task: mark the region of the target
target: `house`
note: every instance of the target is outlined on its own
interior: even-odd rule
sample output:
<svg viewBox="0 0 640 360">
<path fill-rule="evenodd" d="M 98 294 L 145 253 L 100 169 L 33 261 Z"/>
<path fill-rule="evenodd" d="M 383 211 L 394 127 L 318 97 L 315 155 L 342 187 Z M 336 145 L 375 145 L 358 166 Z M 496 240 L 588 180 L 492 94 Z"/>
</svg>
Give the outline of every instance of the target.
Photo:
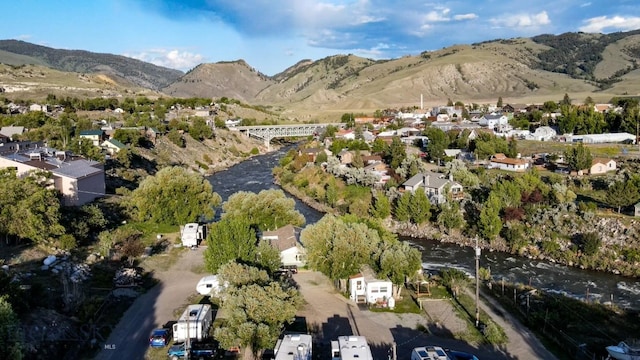
<svg viewBox="0 0 640 360">
<path fill-rule="evenodd" d="M 522 172 L 529 168 L 529 163 L 523 159 L 519 159 L 509 158 L 505 155 L 501 153 L 496 153 L 498 154 L 493 155 L 490 161 L 489 168 L 495 168 L 508 171 Z"/>
<path fill-rule="evenodd" d="M 640 202 L 639 202 L 634 205 L 634 216 L 636 217 L 640 217 Z"/>
<path fill-rule="evenodd" d="M 508 124 L 508 120 L 507 116 L 500 114 L 485 114 L 479 119 L 478 124 L 481 126 L 487 127 L 489 129 L 496 129 L 496 128 L 500 129 L 506 127 Z"/>
<path fill-rule="evenodd" d="M 454 200 L 461 200 L 464 196 L 464 190 L 461 184 L 455 182 L 451 176 L 447 177 L 444 174 L 431 172 L 427 171 L 428 172 L 418 173 L 409 179 L 402 184 L 404 190 L 414 192 L 420 190 L 424 191 L 432 204 L 441 204 L 447 202 L 447 196 L 450 196 Z"/>
<path fill-rule="evenodd" d="M 350 299 L 358 304 L 362 303 L 367 304 L 386 304 L 388 300 L 393 296 L 393 285 L 391 281 L 378 279 L 375 276 L 372 269 L 367 266 L 363 266 L 360 273 L 354 275 L 349 278 L 349 289 Z"/>
<path fill-rule="evenodd" d="M 355 138 L 355 133 L 353 130 L 349 129 L 339 129 L 334 135 L 335 138 L 338 139 L 354 140 Z"/>
<path fill-rule="evenodd" d="M 281 262 L 283 266 L 289 267 L 290 266 L 303 267 L 306 263 L 306 253 L 304 248 L 300 242 L 299 237 L 300 232 L 299 229 L 290 224 L 273 231 L 264 231 L 261 238 L 265 241 L 268 241 L 270 245 L 280 251 Z"/>
<path fill-rule="evenodd" d="M 352 163 L 354 154 L 350 151 L 346 149 L 343 149 L 343 150 L 339 152 L 337 156 L 340 161 L 341 164 L 348 165 Z"/>
<path fill-rule="evenodd" d="M 108 139 L 104 141 L 101 145 L 101 146 L 109 155 L 113 155 L 117 153 L 121 150 L 126 148 L 126 145 L 114 138 L 110 139 Z"/>
<path fill-rule="evenodd" d="M 14 137 L 16 135 L 21 135 L 25 132 L 25 128 L 22 126 L 8 126 L 0 128 L 0 134 L 4 135 L 10 139 L 15 140 Z"/>
<path fill-rule="evenodd" d="M 309 162 L 315 162 L 316 159 L 319 154 L 323 152 L 328 155 L 333 155 L 331 151 L 321 147 L 318 147 L 314 148 L 309 148 L 299 149 L 298 154 L 299 156 L 303 155 L 303 154 L 307 156 L 309 160 Z"/>
<path fill-rule="evenodd" d="M 609 171 L 615 171 L 617 167 L 616 161 L 612 159 L 599 158 L 595 158 L 592 160 L 592 164 L 589 170 L 589 174 L 594 175 L 603 174 Z"/>
<path fill-rule="evenodd" d="M 153 127 L 150 127 L 146 129 L 145 133 L 145 137 L 154 144 L 155 144 L 158 137 L 159 135 L 160 137 L 161 133 L 158 129 Z"/>
<path fill-rule="evenodd" d="M 364 168 L 365 173 L 371 173 L 377 177 L 376 185 L 382 185 L 387 184 L 385 183 L 391 179 L 390 175 L 388 175 L 389 169 L 388 165 L 382 162 L 376 162 L 368 164 Z"/>
<path fill-rule="evenodd" d="M 48 105 L 32 104 L 29 107 L 29 111 L 32 112 L 40 111 L 41 112 L 48 112 Z"/>
<path fill-rule="evenodd" d="M 102 130 L 85 130 L 80 132 L 79 136 L 82 138 L 91 140 L 94 146 L 100 147 L 102 143 L 105 139 L 104 138 L 104 131 Z"/>
<path fill-rule="evenodd" d="M 62 194 L 62 204 L 66 206 L 80 206 L 105 195 L 105 175 L 103 165 L 99 162 L 84 159 L 67 152 L 44 147 L 29 148 L 0 156 L 0 168 L 14 168 L 17 172 L 17 176 L 21 177 L 34 170 L 43 170 L 51 173 L 52 186 Z"/>
</svg>

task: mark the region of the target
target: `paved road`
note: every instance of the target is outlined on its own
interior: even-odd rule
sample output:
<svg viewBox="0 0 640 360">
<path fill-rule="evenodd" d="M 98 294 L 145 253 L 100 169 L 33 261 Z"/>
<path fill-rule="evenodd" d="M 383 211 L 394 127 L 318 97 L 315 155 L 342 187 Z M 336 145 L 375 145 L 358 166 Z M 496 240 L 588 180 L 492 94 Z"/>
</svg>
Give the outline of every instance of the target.
<svg viewBox="0 0 640 360">
<path fill-rule="evenodd" d="M 174 309 L 186 304 L 187 298 L 195 292 L 196 284 L 203 274 L 196 274 L 191 270 L 203 263 L 203 255 L 204 247 L 197 250 L 185 251 L 175 264 L 168 270 L 155 273 L 154 277 L 160 281 L 157 285 L 139 297 L 126 312 L 103 346 L 103 350 L 94 358 L 98 360 L 125 360 L 144 359 L 148 346 L 148 337 L 154 328 L 161 327 L 169 321 L 175 320 Z"/>
</svg>

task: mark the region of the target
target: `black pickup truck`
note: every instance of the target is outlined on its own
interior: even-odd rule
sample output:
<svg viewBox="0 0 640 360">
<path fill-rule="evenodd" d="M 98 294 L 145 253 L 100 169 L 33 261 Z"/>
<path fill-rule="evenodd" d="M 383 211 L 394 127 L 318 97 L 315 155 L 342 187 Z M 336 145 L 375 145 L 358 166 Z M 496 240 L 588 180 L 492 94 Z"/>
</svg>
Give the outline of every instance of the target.
<svg viewBox="0 0 640 360">
<path fill-rule="evenodd" d="M 217 342 L 213 342 L 192 342 L 190 348 L 190 352 L 189 359 L 203 360 L 208 359 L 217 359 L 219 352 L 219 347 Z M 167 353 L 169 358 L 172 360 L 176 360 L 181 359 L 185 357 L 185 343 L 177 343 L 170 347 Z"/>
</svg>

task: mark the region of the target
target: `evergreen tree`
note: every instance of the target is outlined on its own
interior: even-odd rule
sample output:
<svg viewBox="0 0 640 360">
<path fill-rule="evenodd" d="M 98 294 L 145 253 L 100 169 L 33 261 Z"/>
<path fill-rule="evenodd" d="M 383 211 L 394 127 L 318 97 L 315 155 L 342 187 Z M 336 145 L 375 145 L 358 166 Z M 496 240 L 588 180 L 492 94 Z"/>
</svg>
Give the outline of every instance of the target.
<svg viewBox="0 0 640 360">
<path fill-rule="evenodd" d="M 389 198 L 383 193 L 378 193 L 374 196 L 372 205 L 371 214 L 374 217 L 380 219 L 386 219 L 391 213 L 391 206 Z"/>
<path fill-rule="evenodd" d="M 611 206 L 617 208 L 617 212 L 620 213 L 622 207 L 630 206 L 636 203 L 640 197 L 638 190 L 632 181 L 617 181 L 611 184 L 607 190 L 605 200 L 606 203 Z"/>
<path fill-rule="evenodd" d="M 430 209 L 431 205 L 429 200 L 426 195 L 425 191 L 419 189 L 413 193 L 410 199 L 409 205 L 410 217 L 412 221 L 417 224 L 422 224 L 430 218 Z"/>
<path fill-rule="evenodd" d="M 403 222 L 410 220 L 410 208 L 409 208 L 411 200 L 412 195 L 410 191 L 405 191 L 400 197 L 396 199 L 394 210 L 394 215 L 397 220 Z"/>
<path fill-rule="evenodd" d="M 590 150 L 586 147 L 580 142 L 568 149 L 564 153 L 565 161 L 568 165 L 571 170 L 578 171 L 584 170 L 590 168 L 592 164 L 592 156 Z"/>
<path fill-rule="evenodd" d="M 498 200 L 494 197 L 490 196 L 483 206 L 479 216 L 479 227 L 480 233 L 484 238 L 488 240 L 492 240 L 499 234 L 502 227 L 502 222 L 500 218 L 500 204 Z"/>
</svg>

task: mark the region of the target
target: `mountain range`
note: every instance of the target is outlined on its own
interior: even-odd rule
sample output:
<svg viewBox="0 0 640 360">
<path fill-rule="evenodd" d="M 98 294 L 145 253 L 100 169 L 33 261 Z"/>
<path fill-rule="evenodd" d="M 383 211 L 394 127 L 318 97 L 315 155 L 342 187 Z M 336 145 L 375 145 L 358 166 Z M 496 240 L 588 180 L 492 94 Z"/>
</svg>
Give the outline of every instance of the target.
<svg viewBox="0 0 640 360">
<path fill-rule="evenodd" d="M 52 89 L 56 91 L 75 90 L 75 94 L 149 94 L 161 96 L 218 98 L 225 97 L 295 113 L 298 120 L 319 113 L 328 114 L 443 103 L 449 100 L 470 103 L 494 103 L 498 97 L 515 102 L 540 103 L 549 100 L 560 100 L 566 93 L 577 102 L 582 102 L 588 95 L 597 101 L 606 101 L 616 96 L 640 96 L 640 30 L 607 34 L 569 33 L 558 35 L 542 35 L 526 38 L 499 39 L 480 43 L 459 45 L 390 60 L 373 60 L 349 54 L 336 55 L 317 60 L 302 60 L 275 76 L 266 76 L 242 60 L 201 64 L 186 73 L 118 55 L 93 53 L 88 51 L 55 49 L 16 40 L 0 40 L 0 85 L 7 94 L 45 94 Z"/>
</svg>

